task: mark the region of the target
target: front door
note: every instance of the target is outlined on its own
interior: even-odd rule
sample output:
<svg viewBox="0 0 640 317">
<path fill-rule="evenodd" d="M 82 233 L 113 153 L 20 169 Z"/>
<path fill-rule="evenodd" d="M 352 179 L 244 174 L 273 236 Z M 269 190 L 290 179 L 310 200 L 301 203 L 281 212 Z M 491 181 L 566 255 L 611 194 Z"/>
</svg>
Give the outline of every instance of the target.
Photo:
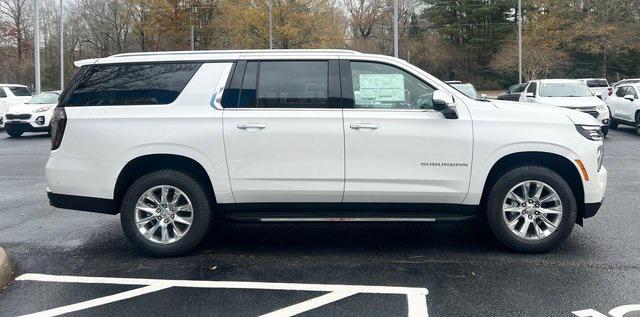
<svg viewBox="0 0 640 317">
<path fill-rule="evenodd" d="M 439 112 L 432 110 L 432 104 L 434 88 L 419 78 L 392 65 L 370 62 L 351 61 L 342 63 L 341 72 L 350 72 L 351 76 L 343 77 L 343 93 L 353 96 L 354 104 L 352 109 L 344 109 L 344 123 L 346 156 L 345 203 L 365 202 L 398 203 L 461 203 L 467 194 L 472 162 L 472 125 L 469 115 L 464 111 L 459 111 L 459 119 L 447 119 Z"/>
<path fill-rule="evenodd" d="M 341 202 L 344 185 L 344 140 L 342 112 L 339 103 L 338 61 L 330 61 L 251 61 L 238 63 L 229 87 L 223 97 L 224 133 L 229 175 L 234 198 L 237 203 L 297 202 Z"/>
</svg>

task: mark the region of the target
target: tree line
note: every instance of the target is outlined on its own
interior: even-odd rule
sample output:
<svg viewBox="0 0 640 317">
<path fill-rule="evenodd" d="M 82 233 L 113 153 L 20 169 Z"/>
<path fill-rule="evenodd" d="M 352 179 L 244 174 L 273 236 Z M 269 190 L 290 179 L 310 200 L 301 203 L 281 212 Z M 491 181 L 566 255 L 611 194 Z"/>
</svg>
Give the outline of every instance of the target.
<svg viewBox="0 0 640 317">
<path fill-rule="evenodd" d="M 256 49 L 269 47 L 269 10 L 272 11 L 273 48 L 346 48 L 364 52 L 391 55 L 393 51 L 393 0 L 66 0 L 61 18 L 57 0 L 39 0 L 42 87 L 49 90 L 59 88 L 59 20 L 64 19 L 64 35 L 65 77 L 68 81 L 75 71 L 74 60 L 109 56 L 116 53 L 146 51 L 189 50 L 192 44 L 196 50 L 215 49 Z M 469 81 L 484 89 L 498 89 L 517 82 L 517 0 L 399 0 L 399 31 L 400 57 L 443 79 Z M 611 80 L 640 76 L 640 0 L 523 0 L 523 72 L 525 79 L 560 77 L 605 77 Z M 0 0 L 0 82 L 33 84 L 33 15 L 32 0 Z"/>
</svg>

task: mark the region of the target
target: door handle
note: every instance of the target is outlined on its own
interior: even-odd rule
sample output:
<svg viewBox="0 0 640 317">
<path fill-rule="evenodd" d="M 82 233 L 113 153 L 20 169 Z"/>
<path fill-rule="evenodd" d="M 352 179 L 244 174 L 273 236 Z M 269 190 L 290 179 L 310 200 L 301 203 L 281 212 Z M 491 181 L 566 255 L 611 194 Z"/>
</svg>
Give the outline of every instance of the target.
<svg viewBox="0 0 640 317">
<path fill-rule="evenodd" d="M 372 123 L 353 123 L 349 125 L 351 129 L 367 129 L 374 130 L 379 128 L 378 124 Z"/>
<path fill-rule="evenodd" d="M 261 123 L 240 123 L 242 124 L 238 124 L 237 127 L 239 129 L 245 130 L 254 129 L 262 129 L 266 128 L 266 125 Z"/>
</svg>

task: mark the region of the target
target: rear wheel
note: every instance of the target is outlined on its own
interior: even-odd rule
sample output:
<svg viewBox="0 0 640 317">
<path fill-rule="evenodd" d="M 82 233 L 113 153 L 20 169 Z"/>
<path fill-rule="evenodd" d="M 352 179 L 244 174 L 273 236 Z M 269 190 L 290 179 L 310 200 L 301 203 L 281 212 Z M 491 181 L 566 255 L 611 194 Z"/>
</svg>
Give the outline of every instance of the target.
<svg viewBox="0 0 640 317">
<path fill-rule="evenodd" d="M 121 210 L 121 221 L 124 232 L 130 242 L 144 253 L 153 256 L 167 257 L 180 255 L 188 252 L 195 248 L 203 239 L 209 227 L 211 208 L 210 200 L 202 186 L 191 176 L 183 172 L 171 170 L 162 170 L 144 176 L 137 180 L 128 190 L 123 200 Z"/>
<path fill-rule="evenodd" d="M 531 253 L 547 252 L 556 248 L 567 239 L 572 230 L 575 223 L 577 212 L 576 201 L 571 188 L 563 178 L 552 170 L 538 166 L 523 166 L 512 170 L 504 174 L 492 187 L 487 203 L 487 217 L 491 230 L 500 242 L 512 251 Z"/>
<path fill-rule="evenodd" d="M 640 111 L 639 111 L 637 112 L 636 113 L 635 119 L 636 125 L 637 130 L 638 128 L 638 134 L 640 134 Z"/>
<path fill-rule="evenodd" d="M 5 127 L 6 131 L 9 136 L 13 138 L 18 138 L 25 132 L 21 130 L 21 129 L 13 127 Z"/>
</svg>

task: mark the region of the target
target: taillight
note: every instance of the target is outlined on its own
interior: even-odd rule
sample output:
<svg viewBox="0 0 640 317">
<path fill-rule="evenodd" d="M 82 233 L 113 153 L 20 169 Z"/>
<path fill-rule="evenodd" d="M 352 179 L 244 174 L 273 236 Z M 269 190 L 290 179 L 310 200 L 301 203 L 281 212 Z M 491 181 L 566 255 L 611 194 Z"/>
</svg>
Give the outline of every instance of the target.
<svg viewBox="0 0 640 317">
<path fill-rule="evenodd" d="M 608 90 L 608 96 L 612 96 L 613 92 L 613 88 L 611 87 L 609 87 Z"/>
<path fill-rule="evenodd" d="M 51 150 L 55 150 L 59 148 L 61 144 L 63 136 L 65 131 L 67 119 L 65 109 L 64 107 L 58 107 L 54 110 L 54 114 L 50 124 L 51 134 Z"/>
</svg>

